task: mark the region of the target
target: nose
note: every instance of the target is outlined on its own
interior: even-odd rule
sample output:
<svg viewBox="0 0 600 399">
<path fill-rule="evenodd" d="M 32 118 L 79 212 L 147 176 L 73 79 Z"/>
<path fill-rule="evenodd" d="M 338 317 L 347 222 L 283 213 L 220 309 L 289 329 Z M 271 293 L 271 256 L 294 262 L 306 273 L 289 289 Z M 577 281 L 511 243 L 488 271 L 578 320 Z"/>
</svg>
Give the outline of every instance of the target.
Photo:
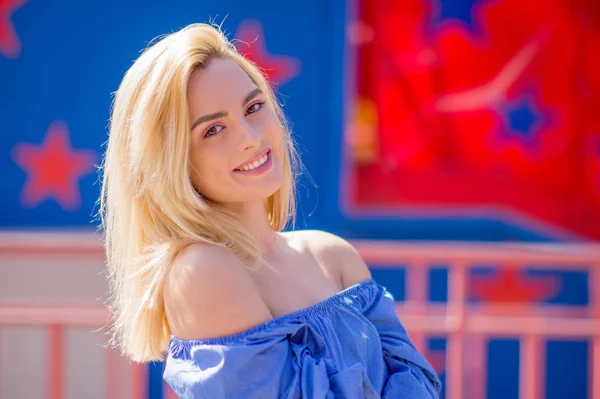
<svg viewBox="0 0 600 399">
<path fill-rule="evenodd" d="M 239 150 L 242 152 L 256 148 L 260 148 L 261 134 L 257 128 L 246 121 L 239 126 L 239 141 L 240 139 Z"/>
</svg>

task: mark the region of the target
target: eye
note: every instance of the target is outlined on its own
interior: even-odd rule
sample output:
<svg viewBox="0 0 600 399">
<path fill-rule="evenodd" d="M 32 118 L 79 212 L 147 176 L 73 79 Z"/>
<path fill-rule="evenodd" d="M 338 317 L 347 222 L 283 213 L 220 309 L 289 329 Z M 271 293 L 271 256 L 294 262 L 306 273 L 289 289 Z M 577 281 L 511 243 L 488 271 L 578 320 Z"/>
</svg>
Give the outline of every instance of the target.
<svg viewBox="0 0 600 399">
<path fill-rule="evenodd" d="M 247 115 L 250 114 L 254 113 L 258 111 L 263 107 L 264 103 L 265 102 L 257 102 L 248 107 L 248 108 L 246 112 Z"/>
<path fill-rule="evenodd" d="M 209 128 L 206 131 L 203 137 L 205 138 L 213 136 L 219 133 L 225 127 L 221 125 L 214 125 Z"/>
</svg>

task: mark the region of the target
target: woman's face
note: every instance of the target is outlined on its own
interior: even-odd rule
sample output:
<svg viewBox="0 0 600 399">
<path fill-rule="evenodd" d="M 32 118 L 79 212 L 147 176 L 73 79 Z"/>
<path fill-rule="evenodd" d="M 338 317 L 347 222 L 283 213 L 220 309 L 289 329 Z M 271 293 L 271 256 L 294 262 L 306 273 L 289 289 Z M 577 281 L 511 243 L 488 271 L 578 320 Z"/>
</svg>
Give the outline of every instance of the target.
<svg viewBox="0 0 600 399">
<path fill-rule="evenodd" d="M 278 190 L 282 184 L 284 147 L 283 129 L 278 118 L 271 105 L 266 102 L 267 98 L 238 64 L 231 59 L 212 59 L 206 68 L 196 70 L 192 75 L 188 85 L 187 96 L 191 127 L 191 157 L 193 184 L 200 193 L 207 198 L 219 203 L 243 202 L 267 198 Z"/>
</svg>

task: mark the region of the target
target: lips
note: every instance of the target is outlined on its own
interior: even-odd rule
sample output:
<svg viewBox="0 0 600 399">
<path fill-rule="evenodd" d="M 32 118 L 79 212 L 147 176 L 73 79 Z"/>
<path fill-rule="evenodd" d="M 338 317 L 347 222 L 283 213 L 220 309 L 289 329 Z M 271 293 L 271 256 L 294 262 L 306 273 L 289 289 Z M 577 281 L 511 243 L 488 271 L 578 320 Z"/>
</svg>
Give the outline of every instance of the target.
<svg viewBox="0 0 600 399">
<path fill-rule="evenodd" d="M 241 171 L 246 165 L 250 165 L 254 162 L 257 161 L 265 155 L 270 152 L 270 147 L 266 149 L 262 150 L 246 161 L 234 169 L 234 171 Z"/>
</svg>

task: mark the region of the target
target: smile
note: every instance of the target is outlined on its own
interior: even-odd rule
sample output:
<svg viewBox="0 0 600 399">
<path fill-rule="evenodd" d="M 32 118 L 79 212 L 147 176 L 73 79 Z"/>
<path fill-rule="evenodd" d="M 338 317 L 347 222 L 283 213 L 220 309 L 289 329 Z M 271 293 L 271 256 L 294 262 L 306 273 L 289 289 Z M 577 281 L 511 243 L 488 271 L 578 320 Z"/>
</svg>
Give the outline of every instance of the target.
<svg viewBox="0 0 600 399">
<path fill-rule="evenodd" d="M 252 160 L 245 163 L 239 167 L 233 170 L 234 172 L 244 174 L 261 174 L 269 170 L 272 163 L 271 155 L 271 151 L 269 148 L 264 154 L 256 157 Z"/>
</svg>

